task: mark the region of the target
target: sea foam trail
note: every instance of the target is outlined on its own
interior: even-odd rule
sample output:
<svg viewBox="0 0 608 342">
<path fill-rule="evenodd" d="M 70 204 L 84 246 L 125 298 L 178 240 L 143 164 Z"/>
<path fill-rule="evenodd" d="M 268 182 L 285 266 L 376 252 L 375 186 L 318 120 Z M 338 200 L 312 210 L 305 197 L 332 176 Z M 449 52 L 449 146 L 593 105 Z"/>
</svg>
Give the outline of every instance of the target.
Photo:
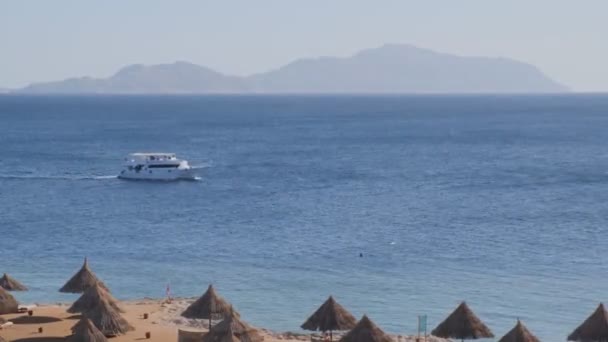
<svg viewBox="0 0 608 342">
<path fill-rule="evenodd" d="M 212 167 L 212 163 L 210 162 L 206 163 L 203 163 L 190 166 L 194 169 L 203 169 Z"/>
<path fill-rule="evenodd" d="M 74 176 L 38 175 L 0 175 L 0 179 L 13 180 L 96 180 L 117 179 L 116 175 L 91 176 Z"/>
<path fill-rule="evenodd" d="M 115 175 L 108 175 L 106 176 L 96 176 L 91 179 L 93 179 L 97 180 L 112 179 L 117 179 L 119 178 Z"/>
</svg>

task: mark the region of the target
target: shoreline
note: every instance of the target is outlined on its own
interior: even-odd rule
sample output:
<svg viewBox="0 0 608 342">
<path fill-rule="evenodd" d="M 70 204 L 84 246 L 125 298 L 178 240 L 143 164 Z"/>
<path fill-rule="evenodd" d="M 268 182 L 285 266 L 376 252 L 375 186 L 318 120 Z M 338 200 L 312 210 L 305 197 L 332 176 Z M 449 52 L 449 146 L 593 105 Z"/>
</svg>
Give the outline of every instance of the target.
<svg viewBox="0 0 608 342">
<path fill-rule="evenodd" d="M 134 326 L 135 330 L 112 339 L 117 342 L 130 341 L 134 339 L 143 338 L 146 332 L 151 332 L 150 342 L 164 342 L 177 341 L 178 330 L 208 332 L 208 321 L 181 317 L 181 313 L 197 297 L 175 297 L 169 302 L 165 299 L 144 297 L 140 299 L 121 300 L 119 304 L 125 311 L 124 317 Z M 15 323 L 5 328 L 0 330 L 0 336 L 10 341 L 35 339 L 40 342 L 51 342 L 60 341 L 70 334 L 70 329 L 77 321 L 76 316 L 70 314 L 65 310 L 72 304 L 69 302 L 58 302 L 54 303 L 36 303 L 19 305 L 33 311 L 33 315 L 29 316 L 25 313 L 2 315 L 7 320 Z M 273 342 L 282 341 L 310 341 L 312 336 L 321 337 L 321 332 L 293 331 L 275 331 L 255 326 L 259 330 L 265 341 Z M 391 335 L 396 342 L 412 342 L 416 341 L 416 336 Z M 429 336 L 426 341 L 433 342 L 443 342 L 447 340 Z M 334 333 L 336 342 L 343 333 Z M 38 328 L 42 328 L 43 332 L 38 334 Z M 144 319 L 144 314 L 148 314 L 148 319 Z M 247 321 L 246 317 L 242 318 Z"/>
</svg>

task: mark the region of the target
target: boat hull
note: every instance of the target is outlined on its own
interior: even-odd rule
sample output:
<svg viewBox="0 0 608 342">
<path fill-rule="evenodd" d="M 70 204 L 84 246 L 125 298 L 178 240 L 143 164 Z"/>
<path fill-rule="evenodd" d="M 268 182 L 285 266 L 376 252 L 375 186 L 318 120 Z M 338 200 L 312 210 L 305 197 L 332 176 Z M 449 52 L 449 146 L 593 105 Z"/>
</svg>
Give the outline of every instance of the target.
<svg viewBox="0 0 608 342">
<path fill-rule="evenodd" d="M 119 179 L 132 180 L 140 180 L 163 181 L 191 180 L 197 180 L 197 175 L 194 169 L 170 169 L 168 170 L 142 170 L 138 172 L 133 170 L 123 170 L 118 176 Z"/>
</svg>

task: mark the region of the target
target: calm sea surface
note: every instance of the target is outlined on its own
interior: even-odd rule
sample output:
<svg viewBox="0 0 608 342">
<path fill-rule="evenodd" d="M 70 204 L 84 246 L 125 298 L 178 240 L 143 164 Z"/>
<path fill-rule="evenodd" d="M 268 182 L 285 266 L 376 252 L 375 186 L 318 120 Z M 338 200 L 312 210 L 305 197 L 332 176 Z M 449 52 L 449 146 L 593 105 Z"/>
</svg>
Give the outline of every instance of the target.
<svg viewBox="0 0 608 342">
<path fill-rule="evenodd" d="M 416 315 L 427 314 L 431 329 L 463 300 L 501 337 L 520 317 L 543 341 L 562 341 L 608 294 L 608 95 L 567 96 L 275 97 L 33 97 L 0 96 L 0 272 L 9 272 L 32 288 L 30 292 L 16 294 L 24 302 L 71 301 L 77 297 L 56 292 L 88 256 L 93 268 L 119 298 L 163 297 L 168 283 L 176 296 L 199 296 L 211 282 L 252 324 L 279 330 L 295 330 L 330 293 L 357 316 L 366 313 L 388 332 L 416 333 Z M 172 151 L 203 168 L 201 181 L 166 183 L 132 182 L 115 179 L 124 156 L 135 151 Z"/>
</svg>

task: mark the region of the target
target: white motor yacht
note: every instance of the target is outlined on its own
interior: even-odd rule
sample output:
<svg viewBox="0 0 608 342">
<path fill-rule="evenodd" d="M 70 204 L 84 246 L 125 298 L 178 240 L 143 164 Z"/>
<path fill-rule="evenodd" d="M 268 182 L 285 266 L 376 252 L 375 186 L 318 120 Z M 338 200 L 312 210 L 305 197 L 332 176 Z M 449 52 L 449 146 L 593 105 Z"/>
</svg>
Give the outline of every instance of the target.
<svg viewBox="0 0 608 342">
<path fill-rule="evenodd" d="M 187 160 L 180 159 L 173 153 L 131 153 L 125 159 L 125 163 L 124 168 L 117 177 L 123 179 L 144 180 L 192 180 L 196 179 L 195 170 L 189 164 Z"/>
</svg>

